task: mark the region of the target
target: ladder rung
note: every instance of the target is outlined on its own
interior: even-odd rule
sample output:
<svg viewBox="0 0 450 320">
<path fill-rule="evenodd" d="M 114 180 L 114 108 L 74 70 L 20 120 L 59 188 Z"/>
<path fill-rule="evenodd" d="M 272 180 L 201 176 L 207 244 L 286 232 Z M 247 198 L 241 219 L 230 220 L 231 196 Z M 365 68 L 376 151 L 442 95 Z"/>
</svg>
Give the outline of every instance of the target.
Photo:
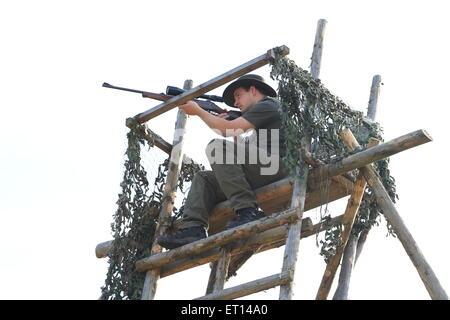
<svg viewBox="0 0 450 320">
<path fill-rule="evenodd" d="M 273 275 L 246 283 L 233 287 L 229 288 L 201 297 L 194 299 L 195 300 L 227 300 L 234 299 L 252 294 L 261 291 L 285 284 L 289 282 L 293 281 L 293 275 L 291 271 L 287 271 L 277 274 Z"/>
<path fill-rule="evenodd" d="M 245 244 L 241 247 L 233 247 L 231 252 L 233 256 L 244 252 L 247 250 L 251 250 L 262 245 L 261 249 L 258 250 L 258 253 L 284 245 L 288 229 L 286 225 L 271 229 L 264 232 L 253 235 L 246 239 Z M 211 262 L 217 261 L 219 257 L 219 248 L 213 248 L 213 249 L 197 254 L 170 262 L 161 267 L 161 277 L 165 277 L 191 268 Z M 322 225 L 318 224 L 313 226 L 310 218 L 304 218 L 302 224 L 302 237 L 308 237 L 326 229 Z M 340 221 L 341 215 L 332 221 Z"/>
<path fill-rule="evenodd" d="M 199 240 L 187 245 L 154 255 L 147 257 L 136 262 L 136 267 L 137 271 L 143 271 L 158 268 L 170 262 L 195 254 L 199 254 L 215 247 L 221 246 L 239 239 L 247 237 L 253 234 L 262 232 L 267 230 L 287 223 L 291 223 L 297 220 L 299 218 L 296 209 L 289 209 L 279 214 L 264 218 L 244 224 L 244 225 L 216 234 L 205 239 Z"/>
</svg>

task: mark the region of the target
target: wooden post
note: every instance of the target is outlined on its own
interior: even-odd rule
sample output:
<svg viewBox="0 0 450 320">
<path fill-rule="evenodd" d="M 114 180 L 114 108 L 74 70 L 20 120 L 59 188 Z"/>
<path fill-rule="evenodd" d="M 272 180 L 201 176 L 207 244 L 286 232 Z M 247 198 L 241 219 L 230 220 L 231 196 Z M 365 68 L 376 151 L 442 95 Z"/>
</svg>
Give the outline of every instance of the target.
<svg viewBox="0 0 450 320">
<path fill-rule="evenodd" d="M 272 288 L 286 283 L 292 282 L 293 277 L 292 272 L 282 272 L 282 273 L 273 275 L 246 283 L 230 288 L 225 289 L 193 300 L 229 300 L 234 299 L 252 294 L 258 292 Z"/>
<path fill-rule="evenodd" d="M 224 289 L 224 285 L 226 281 L 228 273 L 228 268 L 230 261 L 231 256 L 230 249 L 225 246 L 221 248 L 220 252 L 220 256 L 216 270 L 215 283 L 214 282 L 213 293 L 215 293 L 221 291 Z"/>
<path fill-rule="evenodd" d="M 311 174 L 318 175 L 327 175 L 329 178 L 360 167 L 386 158 L 392 155 L 419 145 L 432 141 L 431 136 L 424 130 L 417 130 L 377 146 L 351 155 L 345 158 L 340 162 L 336 164 L 332 163 L 321 166 L 315 169 L 311 170 Z"/>
<path fill-rule="evenodd" d="M 341 270 L 339 278 L 338 286 L 333 298 L 335 300 L 347 300 L 350 280 L 352 269 L 358 258 L 358 251 L 360 252 L 369 231 L 370 230 L 363 230 L 359 236 L 351 235 L 344 252 L 341 265 Z M 380 93 L 381 79 L 381 75 L 374 75 L 372 82 L 368 106 L 367 117 L 373 121 L 375 120 L 378 103 L 378 98 Z M 360 246 L 361 239 L 364 239 Z"/>
<path fill-rule="evenodd" d="M 170 262 L 207 251 L 214 248 L 228 244 L 238 239 L 249 237 L 251 235 L 265 231 L 287 223 L 292 223 L 298 219 L 297 211 L 293 209 L 290 209 L 278 214 L 256 220 L 211 236 L 207 238 L 196 241 L 177 248 L 147 257 L 136 262 L 136 270 L 141 271 L 160 268 Z"/>
<path fill-rule="evenodd" d="M 370 93 L 370 97 L 368 106 L 367 117 L 371 119 L 371 120 L 375 120 L 376 116 L 377 106 L 381 83 L 381 77 L 380 75 L 376 75 L 373 77 L 372 84 Z"/>
<path fill-rule="evenodd" d="M 367 115 L 371 120 L 375 120 L 377 109 L 378 97 L 380 92 L 381 80 L 381 76 L 376 74 L 373 78 L 369 103 Z M 354 263 L 356 264 L 365 242 L 370 229 L 365 229 L 367 230 L 362 231 L 359 236 L 354 259 Z"/>
<path fill-rule="evenodd" d="M 317 27 L 315 39 L 313 53 L 311 59 L 311 64 L 310 68 L 312 77 L 318 79 L 319 77 L 321 64 L 323 45 L 323 40 L 325 32 L 325 29 L 327 21 L 324 19 L 320 19 L 317 24 Z"/>
<path fill-rule="evenodd" d="M 169 224 L 169 220 L 172 213 L 173 208 L 176 195 L 176 189 L 183 158 L 184 133 L 187 120 L 187 116 L 184 111 L 179 110 L 177 114 L 177 119 L 175 127 L 173 146 L 171 153 L 167 178 L 164 189 L 163 201 L 151 249 L 151 254 L 154 255 L 162 252 L 162 248 L 156 243 L 156 238 L 160 235 L 164 234 Z M 157 281 L 160 277 L 160 270 L 151 270 L 147 272 L 142 293 L 141 300 L 153 300 L 156 292 Z M 186 80 L 183 87 L 186 91 L 192 88 L 192 80 Z"/>
<path fill-rule="evenodd" d="M 374 169 L 370 166 L 366 166 L 360 169 L 371 188 L 386 219 L 392 227 L 396 235 L 400 241 L 417 270 L 424 284 L 432 299 L 448 300 L 448 296 L 433 271 L 431 267 L 426 260 L 418 246 L 401 218 L 388 194 Z M 351 151 L 360 146 L 349 130 L 348 129 L 348 134 L 353 140 L 351 144 L 347 144 L 345 141 L 347 148 Z"/>
<path fill-rule="evenodd" d="M 316 299 L 321 300 L 326 300 L 328 296 L 334 278 L 343 254 L 345 248 L 350 237 L 354 222 L 366 187 L 366 181 L 363 175 L 360 173 L 357 179 L 350 197 L 348 201 L 346 210 L 344 214 L 343 221 L 344 230 L 342 234 L 342 242 L 334 256 L 330 260 L 327 265 L 317 294 Z M 369 148 L 379 144 L 380 141 L 373 139 L 369 144 Z M 347 137 L 341 135 L 342 139 L 347 139 Z"/>
<path fill-rule="evenodd" d="M 233 247 L 231 253 L 232 256 L 238 255 L 252 249 L 254 246 L 261 246 L 261 249 L 257 252 L 262 252 L 285 245 L 288 231 L 288 225 L 284 225 L 269 230 L 252 235 L 247 239 L 242 247 Z M 217 262 L 220 257 L 220 249 L 216 247 L 199 254 L 192 254 L 187 257 L 178 259 L 172 259 L 161 267 L 161 277 L 165 277 L 191 268 L 215 261 Z M 318 224 L 305 228 L 305 227 L 311 220 L 306 217 L 302 223 L 302 229 L 301 238 L 312 236 L 325 230 L 323 224 Z M 339 223 L 342 219 L 342 215 L 332 219 L 333 222 Z M 206 294 L 211 293 L 215 281 L 211 281 L 211 287 Z"/>
<path fill-rule="evenodd" d="M 298 178 L 295 181 L 291 202 L 291 209 L 296 209 L 299 219 L 290 225 L 286 242 L 282 269 L 282 273 L 290 272 L 294 277 L 297 260 L 301 230 L 302 218 L 304 210 L 309 168 L 308 163 L 302 159 L 300 165 L 297 169 L 297 174 Z M 325 30 L 326 20 L 322 19 L 318 22 L 313 50 L 312 54 L 311 73 L 312 77 L 318 79 L 320 72 L 324 31 Z M 292 300 L 294 283 L 293 278 L 292 280 L 280 286 L 279 300 Z M 305 135 L 302 140 L 302 154 L 306 155 L 309 154 L 311 142 L 311 136 Z"/>
<path fill-rule="evenodd" d="M 295 209 L 299 218 L 298 222 L 290 224 L 287 237 L 284 254 L 282 272 L 291 272 L 294 276 L 297 259 L 300 239 L 301 227 L 301 221 L 304 210 L 304 206 L 307 186 L 308 166 L 307 162 L 303 162 L 301 166 L 297 170 L 297 174 L 301 174 L 301 177 L 295 180 L 291 203 L 291 209 Z M 279 300 L 291 300 L 293 295 L 293 289 L 294 283 L 291 281 L 280 286 Z"/>
<path fill-rule="evenodd" d="M 210 263 L 210 267 L 211 269 L 207 287 L 205 295 L 207 295 L 213 293 L 216 280 L 216 276 L 218 264 L 218 260 L 217 260 Z"/>
<path fill-rule="evenodd" d="M 341 269 L 339 277 L 338 286 L 332 300 L 347 300 L 352 270 L 354 263 L 354 253 L 356 249 L 357 238 L 352 235 L 346 246 L 342 260 L 341 265 Z"/>
</svg>

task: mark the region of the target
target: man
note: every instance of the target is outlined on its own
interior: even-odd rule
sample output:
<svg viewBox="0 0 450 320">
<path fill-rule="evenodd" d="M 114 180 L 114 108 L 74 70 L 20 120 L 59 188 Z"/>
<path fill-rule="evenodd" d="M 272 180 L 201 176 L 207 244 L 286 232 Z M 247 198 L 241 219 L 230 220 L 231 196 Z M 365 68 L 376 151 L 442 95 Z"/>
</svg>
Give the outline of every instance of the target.
<svg viewBox="0 0 450 320">
<path fill-rule="evenodd" d="M 260 75 L 247 74 L 232 83 L 224 90 L 223 97 L 225 103 L 230 106 L 235 106 L 241 110 L 243 116 L 231 121 L 225 120 L 226 114 L 215 116 L 200 108 L 197 103 L 191 101 L 178 107 L 189 115 L 199 116 L 211 129 L 223 136 L 236 136 L 253 129 L 253 136 L 256 140 L 256 145 L 248 139 L 243 143 L 236 143 L 223 139 L 214 139 L 208 145 L 206 152 L 213 171 L 200 171 L 194 177 L 185 204 L 179 231 L 172 234 L 160 236 L 157 241 L 159 245 L 168 249 L 172 249 L 207 237 L 208 219 L 213 208 L 217 203 L 230 199 L 231 206 L 237 215 L 237 219 L 225 224 L 228 229 L 259 219 L 265 216 L 258 208 L 254 189 L 281 179 L 287 176 L 287 171 L 279 159 L 284 155 L 284 136 L 281 130 L 280 103 L 276 98 L 276 91 L 264 81 Z"/>
</svg>

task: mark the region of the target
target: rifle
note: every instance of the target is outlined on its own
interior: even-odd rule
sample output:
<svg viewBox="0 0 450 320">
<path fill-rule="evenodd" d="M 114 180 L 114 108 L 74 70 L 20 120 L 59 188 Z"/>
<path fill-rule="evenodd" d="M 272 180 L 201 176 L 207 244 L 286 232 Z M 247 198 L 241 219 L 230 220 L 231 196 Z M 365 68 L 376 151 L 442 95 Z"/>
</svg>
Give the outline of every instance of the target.
<svg viewBox="0 0 450 320">
<path fill-rule="evenodd" d="M 193 101 L 197 103 L 201 108 L 208 112 L 212 114 L 217 114 L 228 113 L 226 120 L 233 120 L 241 116 L 243 114 L 239 111 L 226 111 L 215 104 L 211 100 L 218 102 L 223 102 L 222 97 L 213 95 L 202 95 L 198 97 L 208 100 L 202 100 L 194 99 Z M 162 93 L 159 94 L 150 92 L 120 87 L 114 86 L 104 82 L 102 86 L 108 88 L 126 91 L 137 93 L 139 93 L 145 98 L 149 98 L 161 101 L 166 101 L 170 99 L 174 96 L 185 92 L 185 90 L 176 87 L 168 86 L 166 90 L 166 94 Z"/>
</svg>

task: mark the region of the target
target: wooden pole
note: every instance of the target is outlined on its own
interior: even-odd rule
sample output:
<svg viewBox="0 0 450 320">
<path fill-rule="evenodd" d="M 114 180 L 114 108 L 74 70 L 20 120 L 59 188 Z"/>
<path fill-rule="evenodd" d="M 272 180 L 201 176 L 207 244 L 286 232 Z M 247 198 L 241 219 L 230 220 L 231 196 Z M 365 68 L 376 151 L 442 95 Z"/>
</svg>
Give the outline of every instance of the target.
<svg viewBox="0 0 450 320">
<path fill-rule="evenodd" d="M 337 288 L 333 298 L 335 300 L 348 300 L 348 294 L 350 279 L 353 267 L 357 260 L 358 256 L 358 250 L 361 250 L 365 240 L 362 240 L 361 248 L 359 244 L 361 240 L 366 238 L 369 230 L 363 230 L 359 236 L 351 235 L 344 252 L 341 265 L 341 269 Z M 368 106 L 367 117 L 373 121 L 375 120 L 378 103 L 378 98 L 380 93 L 381 81 L 381 75 L 375 75 L 372 80 L 372 82 Z"/>
<path fill-rule="evenodd" d="M 371 120 L 375 120 L 376 116 L 377 107 L 379 94 L 380 92 L 381 81 L 381 77 L 380 75 L 376 75 L 373 77 L 372 84 L 370 93 L 370 97 L 368 106 L 367 117 L 371 119 Z"/>
<path fill-rule="evenodd" d="M 211 269 L 207 287 L 205 295 L 207 295 L 213 293 L 216 280 L 216 276 L 218 264 L 218 258 L 217 260 L 210 263 L 210 267 Z"/>
<path fill-rule="evenodd" d="M 291 272 L 294 276 L 297 260 L 301 230 L 301 223 L 304 210 L 305 199 L 307 186 L 308 166 L 307 162 L 303 162 L 301 166 L 297 170 L 297 174 L 301 176 L 295 180 L 291 203 L 291 209 L 296 210 L 299 220 L 296 222 L 289 225 L 289 228 L 286 242 L 283 260 L 282 273 Z M 293 289 L 294 285 L 293 281 L 290 281 L 280 286 L 279 300 L 291 300 L 293 295 Z"/>
<path fill-rule="evenodd" d="M 169 142 L 166 141 L 161 137 L 152 131 L 153 130 L 148 129 L 148 138 L 153 141 L 154 141 L 154 145 L 169 155 L 171 154 L 172 146 Z"/>
<path fill-rule="evenodd" d="M 282 273 L 273 275 L 246 283 L 230 288 L 225 289 L 193 300 L 229 300 L 234 299 L 252 294 L 258 292 L 272 288 L 287 283 L 292 282 L 293 277 L 292 272 L 282 272 Z"/>
<path fill-rule="evenodd" d="M 370 96 L 367 117 L 374 121 L 376 116 L 377 109 L 378 99 L 380 93 L 381 81 L 381 76 L 376 74 L 373 78 Z M 354 263 L 356 264 L 362 250 L 368 234 L 371 229 L 363 230 L 359 236 L 358 241 L 356 246 L 356 251 L 354 259 Z"/>
<path fill-rule="evenodd" d="M 375 195 L 377 202 L 385 217 L 392 227 L 396 235 L 405 249 L 413 264 L 416 268 L 424 284 L 432 299 L 448 300 L 448 296 L 433 271 L 431 267 L 426 260 L 418 246 L 401 218 L 388 194 L 374 169 L 370 166 L 366 166 L 360 169 Z M 360 146 L 358 143 L 349 130 L 348 129 L 348 134 L 353 140 L 350 145 L 346 143 L 347 148 L 351 151 Z"/>
<path fill-rule="evenodd" d="M 312 77 L 318 80 L 320 73 L 321 62 L 322 56 L 323 44 L 323 40 L 325 32 L 326 26 L 327 21 L 324 19 L 320 19 L 317 24 L 317 28 L 316 33 L 314 45 L 313 52 L 311 59 L 311 64 L 310 68 Z"/>
<path fill-rule="evenodd" d="M 162 252 L 162 248 L 155 241 L 158 236 L 164 234 L 169 225 L 170 217 L 172 213 L 176 194 L 177 184 L 181 168 L 183 156 L 184 132 L 186 127 L 187 117 L 184 111 L 179 110 L 177 114 L 177 118 L 174 137 L 173 146 L 171 153 L 169 165 L 169 169 L 166 182 L 164 187 L 163 200 L 151 250 L 151 254 L 154 255 Z M 160 270 L 152 270 L 147 272 L 145 279 L 141 300 L 153 300 L 156 292 L 157 281 L 160 277 Z M 186 91 L 192 88 L 192 80 L 186 80 L 183 87 Z"/>
<path fill-rule="evenodd" d="M 285 245 L 288 231 L 288 225 L 283 225 L 248 237 L 242 246 L 232 246 L 231 255 L 235 256 L 257 247 L 260 247 L 258 253 Z M 161 277 L 165 277 L 188 269 L 218 260 L 220 256 L 220 249 L 216 247 L 199 254 L 194 254 L 187 257 L 171 261 L 161 267 Z M 310 218 L 304 218 L 302 224 L 302 232 L 300 237 L 303 238 L 315 235 L 325 230 L 323 224 L 317 224 L 311 227 L 306 225 L 311 222 Z M 332 219 L 333 222 L 339 223 L 342 219 L 342 215 Z M 213 281 L 211 281 L 211 289 L 206 293 L 212 293 Z"/>
<path fill-rule="evenodd" d="M 350 238 L 352 229 L 366 186 L 366 181 L 363 175 L 360 173 L 357 179 L 350 197 L 347 204 L 347 207 L 344 214 L 343 221 L 344 230 L 342 234 L 342 243 L 338 246 L 337 251 L 327 264 L 316 298 L 319 300 L 326 300 L 328 296 L 334 278 L 343 254 L 345 248 Z M 369 148 L 379 144 L 380 141 L 373 139 L 369 144 Z M 346 135 L 341 135 L 342 139 L 347 139 Z"/>
<path fill-rule="evenodd" d="M 223 290 L 224 289 L 224 285 L 226 281 L 228 273 L 228 269 L 230 261 L 231 256 L 230 249 L 225 246 L 221 248 L 220 252 L 220 256 L 216 270 L 215 283 L 214 281 L 213 293 L 215 293 Z"/>
<path fill-rule="evenodd" d="M 255 235 L 248 238 L 245 242 L 239 249 L 250 249 L 254 247 L 258 247 L 269 244 L 283 242 L 279 245 L 273 246 L 276 247 L 283 245 L 286 239 L 287 231 L 287 227 L 283 225 Z M 320 228 L 321 224 L 313 225 L 310 218 L 304 218 L 302 224 L 302 229 L 301 238 L 310 236 L 326 229 Z M 110 250 L 112 241 L 109 241 L 102 243 L 97 246 L 96 254 L 98 258 L 105 258 Z M 163 266 L 164 270 L 164 274 L 170 268 L 166 268 L 166 266 L 170 266 L 170 262 Z M 341 220 L 342 216 L 338 216 L 334 218 L 337 224 Z M 202 262 L 201 264 L 209 262 L 218 259 L 212 259 L 207 261 Z M 211 280 L 211 290 L 215 280 Z M 238 253 L 233 246 L 234 255 Z M 238 250 L 240 254 L 243 250 Z M 174 273 L 181 271 L 183 270 L 178 270 Z M 195 263 L 191 265 L 196 265 Z M 209 293 L 213 291 L 207 292 Z"/>
<path fill-rule="evenodd" d="M 389 157 L 392 155 L 419 145 L 432 141 L 431 137 L 424 129 L 415 131 L 387 142 L 375 147 L 357 153 L 344 158 L 340 163 L 331 163 L 311 170 L 311 174 L 321 176 L 319 175 L 332 177 L 343 173 Z"/>
<path fill-rule="evenodd" d="M 201 253 L 213 248 L 225 245 L 239 239 L 245 238 L 251 235 L 265 231 L 278 226 L 298 220 L 298 216 L 296 210 L 290 209 L 278 214 L 247 223 L 232 229 L 227 230 L 222 232 L 180 247 L 154 255 L 147 257 L 136 262 L 136 268 L 138 271 L 142 271 L 159 268 L 170 262 L 187 257 L 192 255 Z"/>
<path fill-rule="evenodd" d="M 352 235 L 347 244 L 342 258 L 340 275 L 339 276 L 338 286 L 332 300 L 348 300 L 348 294 L 350 282 L 352 271 L 354 264 L 354 253 L 356 249 L 357 238 Z"/>
<path fill-rule="evenodd" d="M 294 276 L 297 261 L 300 239 L 302 218 L 305 207 L 305 200 L 307 187 L 309 166 L 303 159 L 300 165 L 297 169 L 297 174 L 298 178 L 295 181 L 291 202 L 291 209 L 296 209 L 298 214 L 299 219 L 290 225 L 286 242 L 282 269 L 282 273 L 291 272 Z M 313 50 L 312 54 L 311 73 L 312 77 L 318 79 L 320 72 L 322 54 L 324 30 L 325 30 L 326 20 L 322 19 L 318 22 Z M 292 280 L 280 286 L 279 300 L 292 300 L 294 283 L 293 278 Z M 302 140 L 302 148 L 301 153 L 305 155 L 309 154 L 311 142 L 311 137 L 306 134 Z"/>
<path fill-rule="evenodd" d="M 280 55 L 287 55 L 289 52 L 289 48 L 285 46 L 280 46 L 280 47 L 269 50 L 264 54 L 225 73 L 181 94 L 176 96 L 153 108 L 139 114 L 134 117 L 134 119 L 127 119 L 126 125 L 129 126 L 135 121 L 139 123 L 145 122 L 182 104 L 214 89 L 245 74 L 261 67 L 267 64 L 274 59 L 275 56 L 274 49 L 279 49 Z"/>
</svg>

